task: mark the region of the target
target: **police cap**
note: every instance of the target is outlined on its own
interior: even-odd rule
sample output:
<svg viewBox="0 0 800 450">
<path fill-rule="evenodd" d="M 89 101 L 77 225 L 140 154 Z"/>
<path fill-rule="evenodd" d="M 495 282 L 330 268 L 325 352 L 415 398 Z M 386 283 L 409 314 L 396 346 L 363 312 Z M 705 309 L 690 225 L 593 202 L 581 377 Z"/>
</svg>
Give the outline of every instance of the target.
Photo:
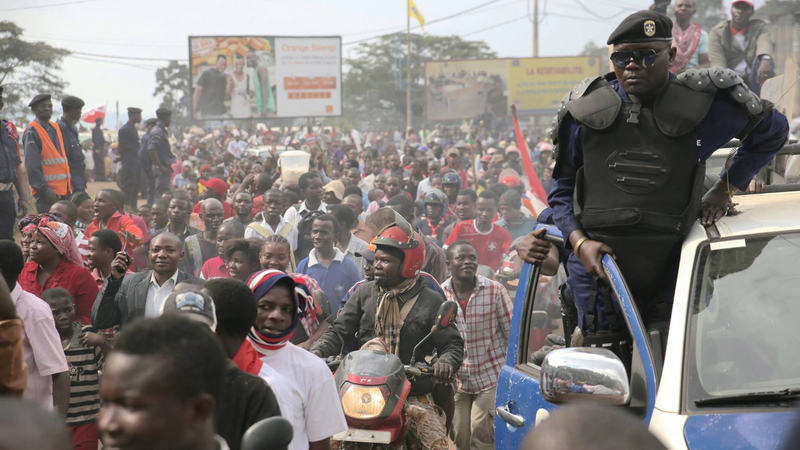
<svg viewBox="0 0 800 450">
<path fill-rule="evenodd" d="M 136 114 L 141 114 L 142 110 L 142 109 L 134 107 L 129 107 L 128 106 L 127 111 L 129 115 Z"/>
<path fill-rule="evenodd" d="M 62 99 L 61 103 L 64 108 L 80 109 L 86 104 L 83 100 L 77 97 L 73 96 L 67 96 Z"/>
<path fill-rule="evenodd" d="M 151 126 L 156 124 L 157 123 L 157 119 L 155 118 L 150 118 L 145 121 L 145 125 Z"/>
<path fill-rule="evenodd" d="M 657 41 L 672 41 L 672 20 L 665 15 L 651 11 L 638 11 L 626 17 L 614 31 L 610 35 L 607 42 L 608 45 L 626 43 L 637 43 Z"/>
<path fill-rule="evenodd" d="M 160 119 L 160 118 L 164 118 L 171 117 L 172 113 L 171 109 L 165 108 L 158 108 L 156 112 L 157 117 Z"/>
<path fill-rule="evenodd" d="M 49 94 L 39 94 L 34 97 L 31 101 L 28 106 L 33 107 L 37 104 L 44 101 L 50 101 L 51 99 L 51 95 Z"/>
</svg>

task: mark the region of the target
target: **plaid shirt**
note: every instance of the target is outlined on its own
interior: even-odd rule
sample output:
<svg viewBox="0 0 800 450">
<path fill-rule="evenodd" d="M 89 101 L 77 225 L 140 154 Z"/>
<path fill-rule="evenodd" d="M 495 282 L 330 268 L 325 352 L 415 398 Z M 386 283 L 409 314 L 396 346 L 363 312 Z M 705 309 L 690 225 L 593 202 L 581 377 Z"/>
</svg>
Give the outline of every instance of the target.
<svg viewBox="0 0 800 450">
<path fill-rule="evenodd" d="M 465 345 L 464 359 L 457 374 L 457 384 L 459 392 L 474 394 L 490 389 L 497 385 L 498 375 L 506 359 L 509 331 L 513 307 L 513 303 L 506 290 L 501 284 L 478 275 L 476 285 L 467 303 L 466 314 L 459 306 L 458 313 L 457 326 L 462 335 Z M 452 278 L 449 278 L 441 285 L 448 300 L 458 301 L 452 285 Z"/>
</svg>

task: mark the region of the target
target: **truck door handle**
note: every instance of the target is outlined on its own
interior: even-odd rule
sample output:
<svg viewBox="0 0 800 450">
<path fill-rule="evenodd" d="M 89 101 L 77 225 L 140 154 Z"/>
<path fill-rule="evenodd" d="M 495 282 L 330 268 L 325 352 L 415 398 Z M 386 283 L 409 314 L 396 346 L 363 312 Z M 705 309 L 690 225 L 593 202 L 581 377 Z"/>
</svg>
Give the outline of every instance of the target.
<svg viewBox="0 0 800 450">
<path fill-rule="evenodd" d="M 513 414 L 509 411 L 508 406 L 498 406 L 496 409 L 496 414 L 504 421 L 510 424 L 515 427 L 520 428 L 524 427 L 525 423 L 525 419 L 522 415 Z"/>
</svg>

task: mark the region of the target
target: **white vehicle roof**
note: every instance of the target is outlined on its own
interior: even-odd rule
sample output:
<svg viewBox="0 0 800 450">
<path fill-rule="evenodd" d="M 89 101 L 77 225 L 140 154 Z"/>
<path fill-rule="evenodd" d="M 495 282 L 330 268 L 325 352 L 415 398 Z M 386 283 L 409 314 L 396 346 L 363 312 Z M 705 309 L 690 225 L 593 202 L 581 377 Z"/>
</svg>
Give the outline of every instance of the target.
<svg viewBox="0 0 800 450">
<path fill-rule="evenodd" d="M 796 229 L 800 229 L 800 191 L 796 192 L 785 192 L 734 196 L 733 201 L 737 204 L 736 208 L 740 213 L 734 216 L 727 216 L 721 219 L 716 225 L 720 237 L 729 237 L 739 235 L 746 235 L 775 232 Z"/>
</svg>

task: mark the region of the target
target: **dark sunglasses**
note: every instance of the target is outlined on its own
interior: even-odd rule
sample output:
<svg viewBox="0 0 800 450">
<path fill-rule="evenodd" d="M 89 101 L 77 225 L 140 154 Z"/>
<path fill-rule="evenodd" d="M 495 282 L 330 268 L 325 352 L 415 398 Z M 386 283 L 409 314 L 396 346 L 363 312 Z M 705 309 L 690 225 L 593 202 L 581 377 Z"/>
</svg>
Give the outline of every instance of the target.
<svg viewBox="0 0 800 450">
<path fill-rule="evenodd" d="M 661 51 L 659 53 L 652 49 L 647 49 L 632 51 L 616 51 L 611 54 L 610 57 L 611 62 L 617 67 L 623 69 L 633 60 L 638 65 L 645 69 L 652 66 L 660 55 L 670 49 L 668 47 Z"/>
</svg>

